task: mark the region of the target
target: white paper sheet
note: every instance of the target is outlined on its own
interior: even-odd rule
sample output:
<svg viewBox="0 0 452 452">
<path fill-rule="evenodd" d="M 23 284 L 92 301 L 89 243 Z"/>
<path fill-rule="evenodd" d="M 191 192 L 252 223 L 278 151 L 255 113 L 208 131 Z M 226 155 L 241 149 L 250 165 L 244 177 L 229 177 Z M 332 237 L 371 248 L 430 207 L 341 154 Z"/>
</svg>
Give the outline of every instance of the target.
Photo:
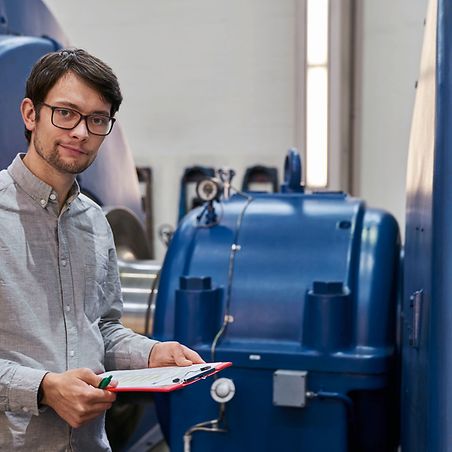
<svg viewBox="0 0 452 452">
<path fill-rule="evenodd" d="M 211 372 L 224 363 L 218 362 L 213 363 L 205 363 L 182 367 L 167 367 L 151 368 L 132 370 L 123 370 L 106 372 L 99 375 L 104 378 L 112 375 L 114 380 L 118 380 L 118 388 L 152 388 L 168 386 L 187 382 L 194 378 L 200 377 Z"/>
</svg>

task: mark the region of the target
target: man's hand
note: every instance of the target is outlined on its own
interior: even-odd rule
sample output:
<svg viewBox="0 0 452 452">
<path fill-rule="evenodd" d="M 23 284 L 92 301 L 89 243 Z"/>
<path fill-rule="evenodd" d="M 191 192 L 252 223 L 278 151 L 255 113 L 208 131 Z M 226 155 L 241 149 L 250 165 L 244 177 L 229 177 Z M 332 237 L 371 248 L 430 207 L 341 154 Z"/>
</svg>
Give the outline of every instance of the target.
<svg viewBox="0 0 452 452">
<path fill-rule="evenodd" d="M 154 345 L 151 351 L 148 363 L 148 367 L 179 366 L 188 366 L 194 364 L 201 364 L 205 362 L 199 355 L 199 354 L 185 346 L 177 342 L 161 342 Z"/>
<path fill-rule="evenodd" d="M 77 428 L 98 416 L 111 407 L 112 403 L 116 400 L 116 394 L 108 391 L 97 388 L 102 378 L 89 369 L 81 368 L 61 373 L 50 373 L 46 374 L 42 381 L 41 386 L 43 393 L 42 405 L 47 405 L 54 409 L 57 414 L 73 427 Z M 115 386 L 118 382 L 111 382 L 109 386 Z"/>
</svg>

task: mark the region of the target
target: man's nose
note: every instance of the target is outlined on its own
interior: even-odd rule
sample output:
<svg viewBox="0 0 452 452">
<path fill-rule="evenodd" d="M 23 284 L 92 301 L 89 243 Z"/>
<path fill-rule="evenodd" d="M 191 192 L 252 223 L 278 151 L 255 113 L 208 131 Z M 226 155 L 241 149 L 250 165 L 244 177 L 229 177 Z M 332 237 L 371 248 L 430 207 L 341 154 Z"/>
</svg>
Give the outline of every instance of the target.
<svg viewBox="0 0 452 452">
<path fill-rule="evenodd" d="M 86 118 L 82 118 L 82 119 L 76 127 L 70 131 L 72 137 L 77 138 L 81 140 L 85 140 L 89 137 L 89 133 L 86 122 Z"/>
</svg>

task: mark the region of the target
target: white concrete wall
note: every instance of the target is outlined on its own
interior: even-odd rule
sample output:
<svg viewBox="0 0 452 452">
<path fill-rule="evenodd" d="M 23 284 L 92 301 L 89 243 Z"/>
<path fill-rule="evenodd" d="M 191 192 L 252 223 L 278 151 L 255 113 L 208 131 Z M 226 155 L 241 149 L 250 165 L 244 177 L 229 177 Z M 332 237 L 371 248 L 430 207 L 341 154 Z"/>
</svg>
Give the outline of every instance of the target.
<svg viewBox="0 0 452 452">
<path fill-rule="evenodd" d="M 415 85 L 419 72 L 425 18 L 428 0 L 363 0 L 362 80 L 362 91 L 357 113 L 360 126 L 357 153 L 357 170 L 355 174 L 356 194 L 366 200 L 370 206 L 384 208 L 394 214 L 398 220 L 403 234 L 405 222 L 405 190 L 407 155 L 412 114 L 414 105 Z"/>
<path fill-rule="evenodd" d="M 119 115 L 137 164 L 153 166 L 155 178 L 155 224 L 176 223 L 179 180 L 185 167 L 197 164 L 232 167 L 238 169 L 237 184 L 241 184 L 243 168 L 258 163 L 282 166 L 286 150 L 294 144 L 295 135 L 294 62 L 295 43 L 294 30 L 295 0 L 190 0 L 136 0 L 127 2 L 123 0 L 46 0 L 47 4 L 63 26 L 74 45 L 85 48 L 110 64 L 119 77 L 125 100 Z"/>
<path fill-rule="evenodd" d="M 84 47 L 110 64 L 120 79 L 125 99 L 119 115 L 137 164 L 153 166 L 155 176 L 155 224 L 176 223 L 179 179 L 184 168 L 196 164 L 232 167 L 238 169 L 237 184 L 241 182 L 244 167 L 258 163 L 282 166 L 286 149 L 296 143 L 296 24 L 296 0 L 135 0 L 127 2 L 123 0 L 45 0 L 76 46 Z M 428 0 L 360 0 L 363 11 L 363 45 L 362 89 L 356 111 L 360 128 L 355 153 L 355 195 L 362 196 L 372 206 L 386 208 L 395 214 L 403 229 L 405 197 L 405 173 L 410 124 L 414 98 L 414 85 L 418 72 L 424 17 Z M 159 256 L 163 256 L 163 247 L 158 247 Z"/>
</svg>

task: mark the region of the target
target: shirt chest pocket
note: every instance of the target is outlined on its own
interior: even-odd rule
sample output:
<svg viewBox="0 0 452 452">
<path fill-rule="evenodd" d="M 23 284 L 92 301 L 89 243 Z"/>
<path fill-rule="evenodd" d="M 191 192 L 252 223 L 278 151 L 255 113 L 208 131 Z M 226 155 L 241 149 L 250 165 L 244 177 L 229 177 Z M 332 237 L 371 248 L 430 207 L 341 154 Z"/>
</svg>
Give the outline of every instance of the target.
<svg viewBox="0 0 452 452">
<path fill-rule="evenodd" d="M 85 285 L 84 308 L 86 317 L 93 323 L 97 321 L 100 318 L 105 301 L 105 294 L 107 283 L 108 268 L 106 263 L 101 263 L 97 265 L 89 264 L 85 264 Z"/>
</svg>

